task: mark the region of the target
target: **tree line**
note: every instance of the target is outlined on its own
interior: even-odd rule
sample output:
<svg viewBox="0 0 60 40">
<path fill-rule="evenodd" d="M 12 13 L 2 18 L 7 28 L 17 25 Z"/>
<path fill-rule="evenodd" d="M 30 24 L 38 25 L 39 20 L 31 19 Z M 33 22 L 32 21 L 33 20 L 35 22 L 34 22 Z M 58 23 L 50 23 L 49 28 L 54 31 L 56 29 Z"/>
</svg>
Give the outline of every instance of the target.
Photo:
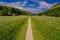
<svg viewBox="0 0 60 40">
<path fill-rule="evenodd" d="M 27 15 L 32 14 L 30 12 L 21 10 L 16 8 L 5 6 L 0 5 L 0 16 L 11 16 L 16 15 L 14 16 L 23 15 Z"/>
</svg>

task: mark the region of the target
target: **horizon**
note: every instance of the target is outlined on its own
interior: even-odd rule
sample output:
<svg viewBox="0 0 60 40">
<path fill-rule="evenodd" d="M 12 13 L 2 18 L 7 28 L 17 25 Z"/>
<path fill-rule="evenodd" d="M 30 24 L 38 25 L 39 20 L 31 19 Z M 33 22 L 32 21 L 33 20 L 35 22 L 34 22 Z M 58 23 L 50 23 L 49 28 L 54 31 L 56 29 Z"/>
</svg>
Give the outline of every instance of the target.
<svg viewBox="0 0 60 40">
<path fill-rule="evenodd" d="M 12 7 L 21 9 L 27 11 L 34 13 L 37 13 L 42 12 L 48 9 L 57 3 L 60 2 L 60 0 L 51 0 L 53 1 L 49 0 L 0 0 L 0 5 L 3 5 Z"/>
</svg>

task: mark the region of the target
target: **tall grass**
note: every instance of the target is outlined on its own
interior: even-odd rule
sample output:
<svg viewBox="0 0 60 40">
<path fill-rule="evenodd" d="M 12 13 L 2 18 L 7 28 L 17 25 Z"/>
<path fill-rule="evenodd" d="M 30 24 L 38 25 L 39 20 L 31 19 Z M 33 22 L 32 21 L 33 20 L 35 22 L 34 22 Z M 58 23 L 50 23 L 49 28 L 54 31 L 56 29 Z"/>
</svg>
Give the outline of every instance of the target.
<svg viewBox="0 0 60 40">
<path fill-rule="evenodd" d="M 60 17 L 53 17 L 41 16 L 39 17 L 40 16 L 36 16 L 38 17 L 34 16 L 32 17 L 31 18 L 32 23 L 32 27 L 34 38 L 34 40 L 60 40 Z"/>
<path fill-rule="evenodd" d="M 23 25 L 27 25 L 27 19 L 29 19 L 25 16 L 0 16 L 0 40 L 17 40 L 15 39 L 19 36 L 17 36 L 19 32 L 21 35 L 20 38 L 22 38 L 23 36 L 23 40 L 24 38 L 25 34 L 24 36 L 25 32 L 22 34 L 21 33 L 22 31 L 26 30 L 26 27 L 28 27 Z M 22 29 L 25 28 L 24 30 Z M 21 37 L 21 36 L 22 36 L 22 37 Z"/>
</svg>

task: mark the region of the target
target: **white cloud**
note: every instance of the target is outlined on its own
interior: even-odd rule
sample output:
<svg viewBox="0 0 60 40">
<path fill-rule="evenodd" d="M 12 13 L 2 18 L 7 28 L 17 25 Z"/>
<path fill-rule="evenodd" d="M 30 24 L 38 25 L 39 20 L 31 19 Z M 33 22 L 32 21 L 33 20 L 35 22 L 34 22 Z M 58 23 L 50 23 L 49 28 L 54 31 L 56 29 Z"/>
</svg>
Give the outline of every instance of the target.
<svg viewBox="0 0 60 40">
<path fill-rule="evenodd" d="M 43 8 L 47 8 L 47 9 L 54 5 L 55 4 L 48 4 L 47 2 L 39 1 L 38 2 L 40 6 L 36 8 L 29 8 L 31 7 L 27 8 L 26 8 L 22 6 L 26 6 L 27 2 L 28 1 L 23 1 L 25 2 L 9 2 L 11 3 L 5 2 L 0 2 L 0 5 L 10 6 L 13 7 L 24 10 L 29 11 L 34 13 L 42 11 L 41 9 Z M 33 6 L 35 5 L 30 4 L 29 6 Z M 36 1 L 37 1 L 38 0 L 36 0 Z"/>
<path fill-rule="evenodd" d="M 23 5 L 24 7 L 27 3 L 27 1 L 22 2 L 24 3 L 20 2 L 9 2 L 11 3 L 5 2 L 0 2 L 0 5 L 8 6 L 17 8 L 22 9 L 23 9 Z"/>
<path fill-rule="evenodd" d="M 27 0 L 26 2 L 25 0 L 21 6 L 25 6 L 27 4 Z"/>
<path fill-rule="evenodd" d="M 6 2 L 0 2 L 0 5 L 3 5 L 12 6 L 10 5 L 14 6 L 12 5 L 19 6 L 25 6 L 27 3 L 27 1 L 23 1 L 25 2 L 8 2 L 10 3 Z"/>
<path fill-rule="evenodd" d="M 49 8 L 53 6 L 55 4 L 50 4 L 46 2 L 41 1 L 38 3 L 42 6 L 40 7 L 44 7 L 47 8 L 45 7 Z"/>
<path fill-rule="evenodd" d="M 30 4 L 29 6 L 36 6 L 31 4 Z"/>
<path fill-rule="evenodd" d="M 31 8 L 33 9 L 30 8 L 31 11 L 35 13 L 41 12 L 48 9 L 57 3 L 51 4 L 50 4 L 46 2 L 42 1 L 38 1 L 39 5 L 41 5 L 36 8 Z M 43 10 L 42 11 L 43 8 L 47 8 Z M 35 0 L 36 1 L 37 3 L 37 0 Z"/>
</svg>

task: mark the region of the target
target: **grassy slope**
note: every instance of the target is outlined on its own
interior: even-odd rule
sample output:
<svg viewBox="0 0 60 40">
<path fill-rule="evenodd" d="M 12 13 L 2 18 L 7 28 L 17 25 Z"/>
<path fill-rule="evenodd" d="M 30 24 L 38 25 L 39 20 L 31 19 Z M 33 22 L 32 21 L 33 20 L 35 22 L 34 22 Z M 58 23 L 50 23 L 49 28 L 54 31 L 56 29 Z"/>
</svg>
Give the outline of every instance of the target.
<svg viewBox="0 0 60 40">
<path fill-rule="evenodd" d="M 57 4 L 50 8 L 50 9 L 59 8 L 60 8 L 60 3 L 57 3 Z"/>
<path fill-rule="evenodd" d="M 52 16 L 60 17 L 60 3 L 57 3 L 57 4 L 45 11 L 41 13 L 39 13 L 39 15 L 43 15 Z"/>
<path fill-rule="evenodd" d="M 27 25 L 27 19 L 29 19 L 25 16 L 7 16 L 9 17 L 5 16 L 0 16 L 0 40 L 17 40 L 15 39 L 19 36 L 17 35 L 21 36 L 19 38 L 22 40 L 26 39 L 25 38 L 25 31 L 27 26 L 24 25 Z M 23 33 L 22 34 L 22 32 L 23 32 Z M 19 34 L 18 35 L 18 33 L 19 33 Z M 20 34 L 22 35 L 19 35 Z"/>
<path fill-rule="evenodd" d="M 35 17 L 37 16 L 33 17 L 35 16 L 31 17 L 32 23 L 32 28 L 34 36 L 34 40 L 60 40 L 60 17 L 51 17 L 43 16 L 39 17 L 40 16 Z"/>
<path fill-rule="evenodd" d="M 60 3 L 59 3 L 55 5 L 46 11 L 46 14 L 49 16 L 55 16 L 60 17 Z"/>
</svg>

